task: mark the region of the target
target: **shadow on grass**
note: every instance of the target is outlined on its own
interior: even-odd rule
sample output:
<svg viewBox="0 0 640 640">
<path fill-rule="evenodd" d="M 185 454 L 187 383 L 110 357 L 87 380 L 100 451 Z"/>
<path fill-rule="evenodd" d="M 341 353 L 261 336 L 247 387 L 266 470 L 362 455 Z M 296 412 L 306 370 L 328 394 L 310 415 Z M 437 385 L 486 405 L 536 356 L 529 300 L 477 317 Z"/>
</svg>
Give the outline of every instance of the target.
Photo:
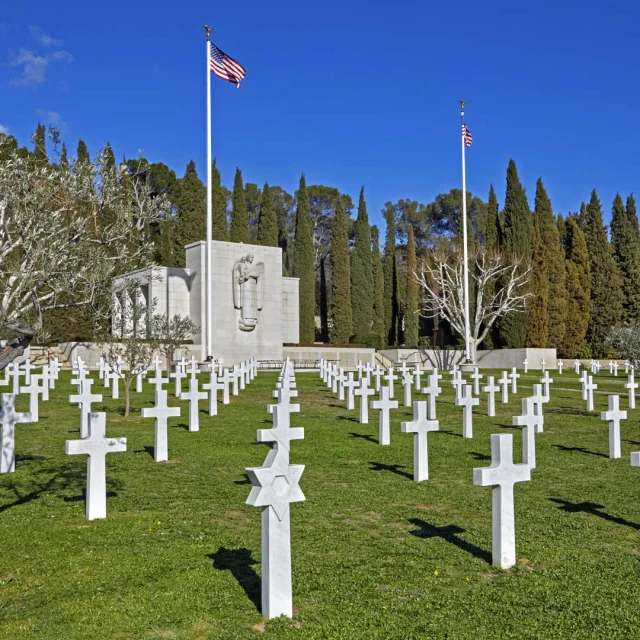
<svg viewBox="0 0 640 640">
<path fill-rule="evenodd" d="M 149 445 L 145 446 L 141 449 L 132 452 L 136 454 L 141 453 L 146 453 L 153 458 L 154 458 L 154 447 Z"/>
<path fill-rule="evenodd" d="M 440 430 L 433 433 L 443 433 L 454 436 L 458 437 L 462 437 L 462 434 L 460 433 L 454 432 L 450 430 L 446 430 L 440 429 Z"/>
<path fill-rule="evenodd" d="M 483 454 L 479 452 L 469 452 L 469 456 L 470 454 L 475 460 L 482 461 L 488 461 L 492 460 L 490 455 Z"/>
<path fill-rule="evenodd" d="M 261 611 L 261 580 L 251 565 L 257 564 L 257 561 L 252 559 L 252 552 L 246 548 L 232 549 L 221 547 L 216 553 L 207 555 L 207 557 L 213 560 L 213 568 L 222 571 L 229 570 L 233 576 L 244 590 L 246 594 L 259 612 Z"/>
<path fill-rule="evenodd" d="M 466 530 L 456 525 L 448 525 L 440 527 L 432 525 L 421 519 L 413 518 L 408 521 L 419 528 L 408 533 L 421 538 L 433 538 L 438 537 L 452 544 L 478 558 L 485 561 L 490 564 L 492 560 L 491 553 L 477 546 L 458 537 L 459 534 L 465 533 Z"/>
<path fill-rule="evenodd" d="M 413 475 L 405 471 L 400 470 L 406 468 L 402 465 L 395 464 L 393 465 L 388 465 L 383 463 L 375 462 L 369 462 L 372 471 L 388 471 L 397 475 L 408 478 L 413 480 Z"/>
<path fill-rule="evenodd" d="M 599 517 L 608 521 L 635 529 L 640 531 L 640 524 L 635 523 L 619 517 L 613 516 L 600 510 L 605 509 L 604 505 L 589 502 L 575 503 L 556 498 L 549 498 L 549 500 L 560 505 L 558 508 L 569 513 L 587 513 Z"/>
<path fill-rule="evenodd" d="M 234 481 L 234 484 L 239 485 L 250 485 L 252 484 L 247 474 L 245 473 L 243 474 L 244 478 L 243 480 L 238 480 Z"/>
<path fill-rule="evenodd" d="M 593 415 L 593 413 L 586 410 L 575 409 L 569 408 L 545 408 L 545 414 L 560 414 L 580 416 L 588 417 Z"/>
<path fill-rule="evenodd" d="M 349 416 L 337 416 L 338 421 L 339 420 L 348 421 L 359 423 L 359 419 Z"/>
<path fill-rule="evenodd" d="M 368 434 L 360 434 L 353 432 L 349 432 L 349 436 L 353 438 L 358 438 L 366 440 L 375 444 L 379 444 L 377 439 L 376 439 L 372 436 Z"/>
<path fill-rule="evenodd" d="M 171 425 L 170 428 L 177 429 L 179 428 L 184 429 L 188 431 L 189 429 L 189 427 L 187 423 L 178 423 L 180 424 Z"/>
<path fill-rule="evenodd" d="M 600 457 L 609 458 L 606 454 L 590 451 L 582 447 L 569 447 L 562 445 L 553 445 L 557 448 L 562 451 L 573 452 L 578 452 L 596 456 Z"/>
</svg>

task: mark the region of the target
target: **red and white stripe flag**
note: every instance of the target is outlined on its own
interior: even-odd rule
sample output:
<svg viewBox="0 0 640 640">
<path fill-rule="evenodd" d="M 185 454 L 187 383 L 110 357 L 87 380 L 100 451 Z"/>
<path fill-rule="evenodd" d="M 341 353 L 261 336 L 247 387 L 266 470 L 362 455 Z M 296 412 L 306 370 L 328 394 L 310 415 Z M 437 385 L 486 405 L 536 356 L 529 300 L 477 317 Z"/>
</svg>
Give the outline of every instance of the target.
<svg viewBox="0 0 640 640">
<path fill-rule="evenodd" d="M 212 43 L 210 43 L 210 68 L 219 78 L 235 84 L 239 89 L 241 80 L 245 78 L 246 72 L 245 68 L 238 62 L 223 52 Z"/>
<path fill-rule="evenodd" d="M 472 136 L 469 130 L 464 122 L 462 124 L 462 136 L 466 147 L 470 147 L 472 143 Z"/>
</svg>

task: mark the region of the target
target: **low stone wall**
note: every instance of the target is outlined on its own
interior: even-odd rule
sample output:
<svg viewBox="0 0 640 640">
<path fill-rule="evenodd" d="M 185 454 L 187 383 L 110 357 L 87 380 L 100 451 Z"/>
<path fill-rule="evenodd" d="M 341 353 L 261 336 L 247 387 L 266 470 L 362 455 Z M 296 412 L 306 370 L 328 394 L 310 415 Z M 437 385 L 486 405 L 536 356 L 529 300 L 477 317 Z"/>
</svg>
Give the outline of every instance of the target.
<svg viewBox="0 0 640 640">
<path fill-rule="evenodd" d="M 479 350 L 476 355 L 476 360 L 480 368 L 497 369 L 523 368 L 523 362 L 527 358 L 529 370 L 542 369 L 541 363 L 544 358 L 547 369 L 555 369 L 557 365 L 556 349 L 536 349 L 524 348 L 522 349 L 509 349 Z M 442 369 L 449 369 L 455 364 L 461 363 L 464 359 L 464 351 L 458 350 L 445 350 L 387 349 L 380 352 L 394 362 L 407 362 L 407 364 L 421 364 L 426 370 L 436 367 Z M 569 361 L 564 361 L 566 366 Z"/>
<path fill-rule="evenodd" d="M 359 360 L 365 365 L 368 361 L 373 367 L 375 364 L 375 349 L 370 348 L 358 347 L 351 348 L 347 347 L 332 347 L 328 345 L 313 347 L 303 347 L 287 346 L 283 347 L 283 357 L 298 361 L 307 361 L 314 362 L 322 358 L 336 364 L 341 367 L 348 369 L 354 369 Z"/>
<path fill-rule="evenodd" d="M 102 351 L 96 343 L 73 342 L 59 344 L 59 348 L 66 361 L 65 365 L 70 368 L 74 360 L 80 356 L 85 364 L 90 369 L 97 369 L 99 364 L 99 359 Z M 192 353 L 198 362 L 201 354 L 201 349 L 200 345 L 189 345 L 177 351 L 173 358 L 179 360 L 183 356 L 190 360 Z M 162 361 L 163 355 L 157 352 Z"/>
</svg>

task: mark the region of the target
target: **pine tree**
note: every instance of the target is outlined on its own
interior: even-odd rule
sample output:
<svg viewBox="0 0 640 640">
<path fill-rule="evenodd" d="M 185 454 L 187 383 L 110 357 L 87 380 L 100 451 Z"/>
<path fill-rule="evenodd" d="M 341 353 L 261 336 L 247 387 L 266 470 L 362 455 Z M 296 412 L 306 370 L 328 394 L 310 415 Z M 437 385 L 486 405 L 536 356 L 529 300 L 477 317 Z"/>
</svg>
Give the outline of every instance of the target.
<svg viewBox="0 0 640 640">
<path fill-rule="evenodd" d="M 416 275 L 417 267 L 417 260 L 415 247 L 413 226 L 411 224 L 408 231 L 407 252 L 407 291 L 406 302 L 405 325 L 405 345 L 410 348 L 416 348 L 418 344 L 418 330 L 419 326 L 418 305 L 418 287 Z"/>
<path fill-rule="evenodd" d="M 46 127 L 39 122 L 33 138 L 34 142 L 34 161 L 36 167 L 41 168 L 48 164 L 48 159 L 46 149 Z"/>
<path fill-rule="evenodd" d="M 77 147 L 76 156 L 76 161 L 78 165 L 85 163 L 90 163 L 91 159 L 85 142 L 81 139 L 79 139 Z"/>
<path fill-rule="evenodd" d="M 315 339 L 315 313 L 316 309 L 315 294 L 315 274 L 313 236 L 313 231 L 305 178 L 304 173 L 300 180 L 300 184 L 297 196 L 297 203 L 295 233 L 295 240 L 293 256 L 293 276 L 299 278 L 299 305 L 300 343 L 313 343 Z"/>
<path fill-rule="evenodd" d="M 561 356 L 567 358 L 574 358 L 585 338 L 590 319 L 591 311 L 590 272 L 589 256 L 584 235 L 574 217 L 570 216 L 566 219 L 564 235 L 566 250 L 566 260 L 567 316 L 568 320 L 559 351 Z"/>
<path fill-rule="evenodd" d="M 354 339 L 356 343 L 367 344 L 372 328 L 373 304 L 373 279 L 371 253 L 371 234 L 364 195 L 364 186 L 361 190 L 358 209 L 358 215 L 355 225 L 355 237 L 354 248 L 351 258 L 351 291 L 353 326 Z"/>
<path fill-rule="evenodd" d="M 398 303 L 397 297 L 396 274 L 396 227 L 394 213 L 391 206 L 387 206 L 383 213 L 386 221 L 385 245 L 383 262 L 384 280 L 384 334 L 386 345 L 391 346 L 396 345 L 397 335 Z"/>
<path fill-rule="evenodd" d="M 548 335 L 545 345 L 551 348 L 560 348 L 567 321 L 567 302 L 565 256 L 552 206 L 540 177 L 536 186 L 535 209 L 535 217 L 544 258 L 544 267 L 547 277 L 547 317 Z M 532 278 L 536 278 L 536 274 L 532 273 Z M 535 264 L 531 265 L 535 271 Z"/>
<path fill-rule="evenodd" d="M 502 216 L 501 235 L 502 249 L 507 259 L 521 261 L 520 272 L 529 268 L 531 257 L 531 239 L 532 217 L 525 191 L 519 180 L 515 163 L 511 158 L 507 171 L 507 183 L 504 208 Z M 501 319 L 498 329 L 501 343 L 505 348 L 520 348 L 524 346 L 526 335 L 528 318 L 526 313 L 510 313 Z"/>
<path fill-rule="evenodd" d="M 620 195 L 616 194 L 612 208 L 611 231 L 611 244 L 621 277 L 623 296 L 623 305 L 621 318 L 623 322 L 637 322 L 640 317 L 640 235 L 638 229 L 638 222 L 635 210 L 635 202 L 632 195 L 627 200 L 627 209 Z"/>
<path fill-rule="evenodd" d="M 230 230 L 230 242 L 249 243 L 249 226 L 247 209 L 241 171 L 238 167 L 235 174 L 232 201 L 232 206 Z"/>
<path fill-rule="evenodd" d="M 206 236 L 206 191 L 197 173 L 195 162 L 193 160 L 188 163 L 184 176 L 181 180 L 177 200 L 177 213 L 174 238 L 174 260 L 177 266 L 183 267 L 185 263 L 185 246 L 191 243 L 204 240 Z"/>
<path fill-rule="evenodd" d="M 222 186 L 220 173 L 217 167 L 215 158 L 212 165 L 212 225 L 212 239 L 220 241 L 229 241 L 229 226 L 227 217 L 226 200 Z"/>
<path fill-rule="evenodd" d="M 63 166 L 68 167 L 69 165 L 67 149 L 65 143 L 63 142 L 61 147 L 60 160 L 60 165 Z"/>
<path fill-rule="evenodd" d="M 561 248 L 566 255 L 566 222 L 563 216 L 559 213 L 556 219 L 556 225 L 558 232 Z"/>
<path fill-rule="evenodd" d="M 373 315 L 372 332 L 377 339 L 376 348 L 380 349 L 384 347 L 385 339 L 385 315 L 384 276 L 382 260 L 379 244 L 379 231 L 376 225 L 371 226 L 372 246 L 372 262 L 373 284 Z"/>
<path fill-rule="evenodd" d="M 497 199 L 493 185 L 491 185 L 488 199 L 486 225 L 486 250 L 492 252 L 498 252 L 500 245 L 499 208 Z"/>
<path fill-rule="evenodd" d="M 265 183 L 262 194 L 259 216 L 257 239 L 257 244 L 266 246 L 278 247 L 278 223 L 275 205 L 272 198 L 268 183 Z"/>
<path fill-rule="evenodd" d="M 532 294 L 529 305 L 529 319 L 527 331 L 527 346 L 534 348 L 545 348 L 547 344 L 549 329 L 548 305 L 549 295 L 548 275 L 545 260 L 545 252 L 538 229 L 538 225 L 534 225 L 532 229 L 532 257 L 531 262 L 532 274 L 530 284 L 530 290 Z"/>
<path fill-rule="evenodd" d="M 585 238 L 590 261 L 591 287 L 591 316 L 586 338 L 591 347 L 592 355 L 597 358 L 602 357 L 605 352 L 605 340 L 610 330 L 620 322 L 622 313 L 622 291 L 619 273 L 607 235 L 607 230 L 603 222 L 603 216 L 601 204 L 594 189 L 586 212 L 585 231 Z"/>
<path fill-rule="evenodd" d="M 116 173 L 116 166 L 114 153 L 110 143 L 107 143 L 104 148 L 103 152 L 104 156 L 104 167 L 105 171 Z"/>
<path fill-rule="evenodd" d="M 330 254 L 332 278 L 331 287 L 331 298 L 329 308 L 330 342 L 334 344 L 348 344 L 353 331 L 350 284 L 349 227 L 343 201 L 340 197 L 336 203 L 335 213 L 332 225 Z"/>
</svg>

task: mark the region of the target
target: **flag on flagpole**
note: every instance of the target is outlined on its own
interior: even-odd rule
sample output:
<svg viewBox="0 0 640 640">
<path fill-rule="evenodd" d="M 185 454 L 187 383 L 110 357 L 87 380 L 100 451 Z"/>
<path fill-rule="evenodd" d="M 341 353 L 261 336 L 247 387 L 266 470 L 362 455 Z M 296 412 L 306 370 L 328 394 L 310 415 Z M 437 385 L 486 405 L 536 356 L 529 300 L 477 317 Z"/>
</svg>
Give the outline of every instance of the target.
<svg viewBox="0 0 640 640">
<path fill-rule="evenodd" d="M 462 134 L 464 141 L 466 147 L 470 147 L 472 143 L 472 136 L 469 130 L 464 122 L 462 124 Z"/>
<path fill-rule="evenodd" d="M 241 80 L 245 79 L 246 72 L 245 68 L 238 62 L 226 54 L 213 43 L 210 43 L 210 70 L 214 72 L 218 77 L 234 84 L 239 88 Z"/>
</svg>

